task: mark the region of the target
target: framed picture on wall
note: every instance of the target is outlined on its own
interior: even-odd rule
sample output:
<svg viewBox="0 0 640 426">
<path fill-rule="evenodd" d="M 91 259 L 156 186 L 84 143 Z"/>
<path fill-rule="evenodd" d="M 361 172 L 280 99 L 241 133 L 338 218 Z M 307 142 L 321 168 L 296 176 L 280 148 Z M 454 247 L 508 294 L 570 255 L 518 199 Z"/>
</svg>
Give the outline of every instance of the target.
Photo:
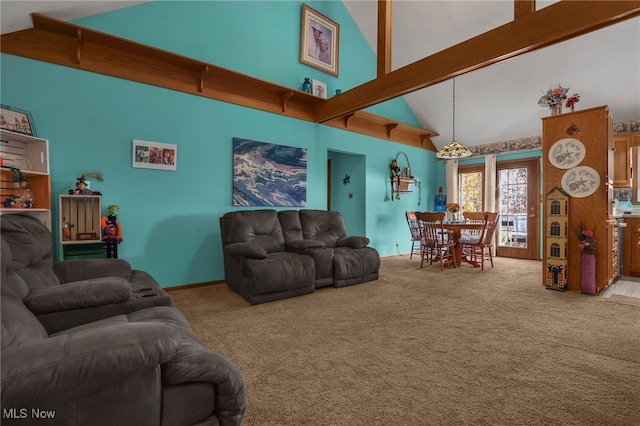
<svg viewBox="0 0 640 426">
<path fill-rule="evenodd" d="M 0 105 L 0 128 L 18 133 L 32 136 L 36 136 L 32 118 L 30 112 L 22 110 L 5 105 Z"/>
<path fill-rule="evenodd" d="M 325 16 L 324 16 L 303 3 L 301 17 L 300 52 L 300 62 L 307 65 L 318 69 L 334 76 L 338 77 L 339 47 L 339 25 Z"/>
<path fill-rule="evenodd" d="M 307 194 L 307 149 L 233 137 L 233 206 L 266 206 L 289 207 L 305 207 Z"/>
<path fill-rule="evenodd" d="M 177 165 L 177 145 L 158 142 L 154 142 L 139 140 L 133 140 L 132 153 L 132 167 L 163 170 L 176 171 Z"/>
<path fill-rule="evenodd" d="M 312 79 L 312 92 L 315 96 L 326 99 L 327 97 L 327 84 L 318 80 Z"/>
</svg>

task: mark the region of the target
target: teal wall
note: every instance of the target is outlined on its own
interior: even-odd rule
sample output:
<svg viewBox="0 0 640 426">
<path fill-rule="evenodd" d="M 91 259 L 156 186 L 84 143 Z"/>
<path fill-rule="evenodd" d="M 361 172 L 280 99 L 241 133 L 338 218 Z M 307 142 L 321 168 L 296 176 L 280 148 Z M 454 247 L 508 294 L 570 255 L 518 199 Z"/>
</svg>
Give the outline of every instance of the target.
<svg viewBox="0 0 640 426">
<path fill-rule="evenodd" d="M 267 0 L 262 1 L 157 1 L 76 20 L 77 24 L 197 59 L 254 76 L 278 84 L 299 89 L 303 80 L 307 77 L 325 82 L 330 96 L 338 89 L 345 91 L 376 78 L 376 57 L 341 1 L 308 1 L 304 3 L 339 24 L 340 36 L 339 63 L 339 78 L 299 63 L 301 1 L 275 1 Z M 396 99 L 367 109 L 372 112 L 416 126 L 420 124 L 403 99 Z"/>
<path fill-rule="evenodd" d="M 232 137 L 237 137 L 308 148 L 307 208 L 327 208 L 327 159 L 330 151 L 346 152 L 365 159 L 354 164 L 341 164 L 349 156 L 338 156 L 333 165 L 340 170 L 355 168 L 365 176 L 351 205 L 344 205 L 347 227 L 363 232 L 383 256 L 395 254 L 395 241 L 399 239 L 403 253 L 408 251 L 409 235 L 403 211 L 433 209 L 433 196 L 444 180 L 444 165 L 436 162 L 434 153 L 324 126 L 161 88 L 5 54 L 0 55 L 1 103 L 31 111 L 38 135 L 50 140 L 54 224 L 58 222 L 57 197 L 72 188 L 76 177 L 89 170 L 102 171 L 105 181 L 91 187 L 103 193 L 103 205 L 119 204 L 124 237 L 118 253 L 136 268 L 148 271 L 165 287 L 224 279 L 218 217 L 238 207 L 232 206 Z M 341 2 L 325 1 L 306 3 L 341 24 L 340 73 L 338 78 L 298 63 L 301 2 L 282 1 L 185 2 L 165 1 L 148 3 L 78 20 L 78 24 L 202 60 L 296 89 L 305 76 L 326 82 L 330 94 L 337 88 L 347 90 L 375 77 L 375 57 Z M 132 139 L 178 144 L 178 163 L 176 172 L 131 168 Z M 414 174 L 424 183 L 421 205 L 417 193 L 403 195 L 402 200 L 391 202 L 388 181 L 390 162 L 401 150 L 409 156 Z M 417 126 L 417 122 L 402 98 L 380 105 L 374 112 Z M 360 213 L 351 213 L 350 206 L 356 204 Z"/>
</svg>

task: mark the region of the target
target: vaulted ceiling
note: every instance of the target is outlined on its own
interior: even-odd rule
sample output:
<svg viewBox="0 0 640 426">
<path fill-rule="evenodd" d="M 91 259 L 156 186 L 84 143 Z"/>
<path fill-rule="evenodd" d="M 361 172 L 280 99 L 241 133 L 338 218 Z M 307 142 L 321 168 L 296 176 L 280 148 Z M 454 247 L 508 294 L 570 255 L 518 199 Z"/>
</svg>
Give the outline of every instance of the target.
<svg viewBox="0 0 640 426">
<path fill-rule="evenodd" d="M 540 118 L 549 115 L 549 109 L 538 107 L 537 102 L 543 92 L 555 85 L 562 84 L 581 96 L 577 110 L 608 104 L 616 122 L 640 119 L 640 17 L 635 17 L 578 37 L 457 76 L 455 80 L 455 137 L 463 144 L 472 146 L 541 134 Z M 392 3 L 391 24 L 391 72 L 514 20 L 514 0 L 488 1 L 412 1 L 396 0 Z M 0 2 L 1 30 L 2 34 L 32 27 L 30 13 L 37 12 L 64 20 L 69 20 L 144 2 L 140 1 L 4 1 Z M 453 117 L 452 79 L 446 80 L 403 95 L 421 125 L 440 134 L 432 139 L 437 148 L 452 140 Z M 345 0 L 344 4 L 373 50 L 377 52 L 378 8 L 376 1 Z M 534 9 L 539 10 L 557 2 L 536 0 Z"/>
<path fill-rule="evenodd" d="M 636 17 L 579 37 L 458 76 L 455 80 L 455 139 L 468 146 L 472 146 L 541 134 L 540 118 L 550 114 L 548 109 L 539 107 L 537 103 L 542 93 L 554 85 L 561 84 L 582 97 L 576 109 L 607 105 L 611 108 L 615 122 L 640 119 L 640 18 Z M 514 1 L 395 1 L 393 3 L 391 47 L 392 71 L 470 39 L 514 20 Z M 440 136 L 431 138 L 435 145 L 441 147 L 452 139 L 453 123 L 452 79 L 403 95 L 423 127 L 438 132 Z M 377 14 L 376 1 L 347 1 L 343 2 L 374 51 L 377 43 Z M 558 2 L 536 0 L 536 11 Z"/>
</svg>

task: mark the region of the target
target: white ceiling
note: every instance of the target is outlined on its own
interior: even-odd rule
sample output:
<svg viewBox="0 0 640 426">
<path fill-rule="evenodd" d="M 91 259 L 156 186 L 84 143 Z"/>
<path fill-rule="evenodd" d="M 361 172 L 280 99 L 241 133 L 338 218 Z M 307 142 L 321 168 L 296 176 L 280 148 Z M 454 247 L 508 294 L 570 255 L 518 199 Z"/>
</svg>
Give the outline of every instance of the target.
<svg viewBox="0 0 640 426">
<path fill-rule="evenodd" d="M 0 0 L 0 26 L 1 34 L 18 31 L 23 29 L 32 28 L 31 13 L 38 13 L 58 19 L 67 21 L 104 12 L 135 5 L 146 2 L 147 1 L 122 1 L 116 0 L 94 1 L 73 0 L 69 1 L 47 0 Z"/>
<path fill-rule="evenodd" d="M 541 134 L 541 117 L 549 115 L 548 109 L 537 106 L 537 102 L 543 92 L 557 84 L 570 87 L 570 93 L 579 93 L 581 97 L 577 110 L 608 104 L 616 122 L 640 119 L 640 18 L 635 18 L 586 35 L 460 76 L 456 78 L 455 135 L 458 141 L 468 146 L 485 144 Z M 513 0 L 473 0 L 467 1 L 395 0 L 393 4 L 392 69 L 396 69 L 513 20 Z M 37 12 L 63 20 L 70 20 L 144 2 L 140 1 L 2 1 L 0 5 L 0 29 L 2 34 L 32 27 L 30 13 Z M 404 97 L 423 127 L 437 132 L 441 135 L 432 139 L 438 148 L 452 139 L 453 123 L 452 80 L 408 94 Z M 344 4 L 375 53 L 376 48 L 377 26 L 377 2 L 370 0 L 344 0 Z M 538 0 L 536 4 L 539 9 L 555 2 Z"/>
<path fill-rule="evenodd" d="M 542 134 L 541 117 L 550 115 L 549 110 L 536 105 L 540 96 L 553 85 L 561 84 L 581 96 L 577 110 L 608 104 L 616 122 L 640 119 L 640 17 L 543 49 L 533 52 L 457 77 L 455 84 L 455 138 L 467 147 Z M 513 0 L 487 1 L 397 1 L 393 3 L 392 50 L 392 71 L 513 20 Z M 437 132 L 441 135 L 432 139 L 439 149 L 452 139 L 453 123 L 452 80 L 408 94 L 404 97 L 423 127 Z M 344 4 L 374 51 L 377 43 L 377 2 L 346 0 Z M 537 10 L 556 2 L 537 0 Z"/>
</svg>

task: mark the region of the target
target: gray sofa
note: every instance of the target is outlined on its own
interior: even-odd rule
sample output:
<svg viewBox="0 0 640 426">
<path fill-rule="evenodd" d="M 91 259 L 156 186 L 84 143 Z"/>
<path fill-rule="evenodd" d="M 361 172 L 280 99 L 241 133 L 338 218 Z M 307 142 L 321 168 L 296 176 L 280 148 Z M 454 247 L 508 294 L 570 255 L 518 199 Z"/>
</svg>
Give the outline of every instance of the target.
<svg viewBox="0 0 640 426">
<path fill-rule="evenodd" d="M 229 212 L 220 217 L 220 226 L 224 257 L 225 279 L 228 286 L 251 304 L 256 304 L 311 293 L 317 288 L 329 286 L 342 287 L 377 280 L 380 263 L 380 257 L 376 249 L 368 246 L 369 239 L 362 236 L 348 236 L 343 218 L 339 212 L 322 210 L 282 210 L 263 209 Z"/>
<path fill-rule="evenodd" d="M 150 300 L 163 303 L 161 298 L 137 297 L 129 287 L 130 298 L 142 300 L 137 306 L 134 301 L 127 305 L 129 312 L 107 315 L 104 305 L 117 312 L 127 301 L 118 302 L 122 296 L 108 297 L 109 290 L 123 295 L 122 279 L 110 284 L 103 274 L 92 271 L 93 261 L 76 261 L 70 274 L 78 278 L 84 273 L 91 278 L 75 291 L 56 293 L 48 300 L 36 290 L 66 286 L 70 284 L 52 284 L 53 266 L 50 261 L 49 250 L 16 243 L 17 229 L 4 233 L 6 222 L 18 221 L 26 234 L 42 236 L 44 226 L 34 219 L 21 219 L 5 214 L 2 220 L 1 275 L 1 399 L 3 411 L 2 425 L 37 423 L 39 416 L 50 416 L 44 423 L 57 425 L 240 425 L 246 409 L 246 392 L 242 376 L 231 362 L 203 345 L 179 310 L 171 306 L 161 305 L 146 307 Z M 78 310 L 76 325 L 53 332 L 47 330 L 32 309 L 45 304 L 50 315 L 57 305 L 66 322 Z M 123 262 L 116 259 L 104 259 L 109 262 Z M 90 320 L 97 315 L 103 319 Z"/>
</svg>

